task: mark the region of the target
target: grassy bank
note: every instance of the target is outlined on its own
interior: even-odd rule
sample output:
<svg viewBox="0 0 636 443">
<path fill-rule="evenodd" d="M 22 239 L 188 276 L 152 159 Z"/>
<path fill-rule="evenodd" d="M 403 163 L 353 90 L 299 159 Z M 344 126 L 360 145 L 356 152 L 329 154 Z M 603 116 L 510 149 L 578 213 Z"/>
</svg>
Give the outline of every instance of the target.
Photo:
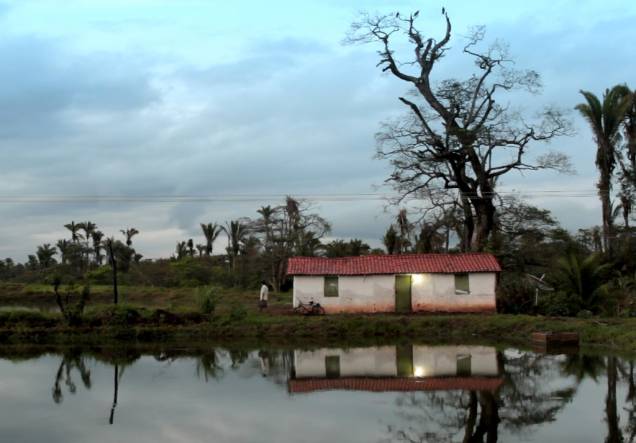
<svg viewBox="0 0 636 443">
<path fill-rule="evenodd" d="M 523 346 L 529 344 L 530 334 L 535 331 L 578 331 L 583 345 L 630 352 L 636 351 L 636 319 L 626 318 L 598 319 L 558 318 L 506 315 L 433 315 L 413 314 L 339 315 L 316 317 L 293 316 L 290 309 L 291 301 L 289 294 L 274 294 L 270 299 L 270 308 L 263 312 L 257 310 L 255 293 L 236 290 L 221 290 L 215 298 L 216 309 L 213 314 L 202 314 L 197 307 L 196 289 L 186 288 L 122 287 L 124 304 L 115 307 L 110 304 L 110 287 L 92 287 L 91 301 L 79 325 L 69 327 L 60 314 L 45 308 L 56 306 L 51 288 L 41 285 L 0 285 L 0 341 L 4 343 L 81 344 L 98 344 L 110 341 L 123 341 L 137 343 L 166 342 L 219 342 L 236 341 L 265 342 L 278 345 L 314 346 L 348 346 L 400 340 L 413 340 L 430 343 L 449 342 L 504 344 Z"/>
<path fill-rule="evenodd" d="M 629 352 L 636 351 L 636 319 L 573 319 L 502 315 L 340 315 L 317 317 L 307 317 L 264 313 L 255 314 L 239 309 L 223 314 L 204 315 L 194 311 L 171 312 L 161 309 L 136 308 L 121 306 L 97 308 L 87 312 L 80 326 L 68 327 L 59 314 L 21 310 L 0 312 L 0 340 L 5 343 L 97 343 L 110 340 L 134 342 L 189 341 L 207 341 L 250 340 L 274 343 L 294 343 L 300 346 L 319 345 L 348 345 L 389 340 L 407 339 L 428 342 L 482 342 L 527 345 L 533 331 L 576 331 L 580 333 L 582 344 Z"/>
</svg>

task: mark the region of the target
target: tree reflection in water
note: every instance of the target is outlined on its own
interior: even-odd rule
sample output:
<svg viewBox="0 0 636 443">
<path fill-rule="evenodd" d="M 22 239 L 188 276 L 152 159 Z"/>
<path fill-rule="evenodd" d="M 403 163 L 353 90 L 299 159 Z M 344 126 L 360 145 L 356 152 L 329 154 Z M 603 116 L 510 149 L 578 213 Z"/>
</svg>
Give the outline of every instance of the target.
<svg viewBox="0 0 636 443">
<path fill-rule="evenodd" d="M 497 442 L 501 426 L 517 435 L 530 431 L 533 426 L 556 420 L 557 415 L 576 393 L 577 382 L 561 387 L 551 387 L 549 382 L 559 371 L 558 361 L 553 358 L 530 353 L 520 353 L 510 354 L 498 353 L 500 372 L 504 379 L 503 385 L 495 391 L 441 391 L 429 393 L 409 393 L 400 396 L 397 402 L 399 416 L 409 423 L 406 427 L 388 426 L 389 441 L 417 443 L 461 441 L 465 443 L 484 442 Z"/>
<path fill-rule="evenodd" d="M 91 388 L 91 373 L 86 364 L 86 357 L 82 356 L 82 351 L 77 348 L 71 348 L 63 354 L 61 361 L 55 376 L 52 392 L 52 397 L 55 403 L 60 404 L 63 400 L 63 394 L 61 385 L 62 381 L 66 385 L 68 390 L 71 394 L 75 394 L 77 387 L 73 379 L 73 370 L 76 370 L 79 374 L 83 384 L 87 390 Z"/>
<path fill-rule="evenodd" d="M 496 442 L 503 430 L 518 436 L 531 433 L 536 426 L 557 420 L 559 414 L 576 394 L 581 383 L 587 379 L 605 385 L 604 418 L 607 443 L 632 442 L 636 441 L 636 385 L 634 362 L 621 360 L 615 356 L 605 357 L 580 354 L 561 356 L 550 356 L 528 352 L 498 352 L 497 365 L 504 384 L 494 391 L 454 391 L 412 392 L 400 394 L 396 402 L 397 414 L 405 424 L 388 426 L 388 440 L 398 442 Z M 213 348 L 206 350 L 187 351 L 181 350 L 163 350 L 153 355 L 157 361 L 170 363 L 181 358 L 194 359 L 196 376 L 206 382 L 221 379 L 229 370 L 244 378 L 263 377 L 278 385 L 284 385 L 294 374 L 294 355 L 292 351 L 262 351 L 226 350 Z M 91 350 L 90 356 L 78 348 L 64 350 L 55 374 L 51 397 L 57 405 L 63 403 L 65 391 L 74 394 L 78 388 L 77 378 L 87 390 L 92 386 L 91 360 L 105 363 L 112 366 L 112 403 L 108 416 L 109 423 L 114 424 L 122 378 L 125 370 L 141 356 L 137 350 L 124 348 Z M 619 405 L 618 384 L 625 382 L 626 395 L 623 403 Z M 626 423 L 621 424 L 621 413 Z"/>
</svg>

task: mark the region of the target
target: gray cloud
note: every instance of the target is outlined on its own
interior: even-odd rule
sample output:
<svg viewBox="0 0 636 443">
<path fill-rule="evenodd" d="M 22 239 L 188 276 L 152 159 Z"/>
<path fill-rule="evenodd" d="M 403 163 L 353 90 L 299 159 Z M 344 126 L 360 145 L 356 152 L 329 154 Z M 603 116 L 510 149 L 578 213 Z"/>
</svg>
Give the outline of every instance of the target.
<svg viewBox="0 0 636 443">
<path fill-rule="evenodd" d="M 339 35 L 331 43 L 293 36 L 270 40 L 250 40 L 235 58 L 197 67 L 175 56 L 159 56 L 152 48 L 88 53 L 75 52 L 68 40 L 8 34 L 0 43 L 0 56 L 8 62 L 0 66 L 0 193 L 7 195 L 132 195 L 293 194 L 370 192 L 387 177 L 387 164 L 372 159 L 378 122 L 404 111 L 396 97 L 405 92 L 405 84 L 378 72 L 374 47 L 338 47 Z M 125 225 L 138 227 L 141 253 L 153 257 L 170 254 L 176 240 L 198 235 L 200 221 L 222 221 L 241 216 L 254 216 L 260 202 L 199 204 L 0 204 L 0 215 L 9 227 L 0 232 L 0 256 L 12 255 L 22 259 L 42 241 L 52 241 L 63 232 L 62 223 L 90 218 L 112 234 Z M 579 101 L 578 88 L 587 88 L 597 92 L 614 83 L 627 80 L 634 67 L 627 42 L 633 17 L 617 18 L 574 29 L 527 29 L 528 16 L 514 23 L 492 22 L 489 35 L 509 38 L 520 65 L 535 68 L 544 74 L 545 95 L 523 102 L 532 108 L 540 103 L 558 103 L 570 109 Z M 560 140 L 552 146 L 572 154 L 580 174 L 577 178 L 541 174 L 507 177 L 505 186 L 527 189 L 575 186 L 595 181 L 593 142 L 583 123 L 574 116 L 579 132 L 576 137 Z M 360 237 L 368 241 L 379 240 L 389 219 L 380 202 L 319 203 L 318 209 L 334 224 L 333 237 Z M 594 198 L 591 202 L 570 202 L 566 205 L 544 202 L 570 227 L 594 222 Z M 440 76 L 459 74 L 462 64 L 451 60 Z"/>
</svg>

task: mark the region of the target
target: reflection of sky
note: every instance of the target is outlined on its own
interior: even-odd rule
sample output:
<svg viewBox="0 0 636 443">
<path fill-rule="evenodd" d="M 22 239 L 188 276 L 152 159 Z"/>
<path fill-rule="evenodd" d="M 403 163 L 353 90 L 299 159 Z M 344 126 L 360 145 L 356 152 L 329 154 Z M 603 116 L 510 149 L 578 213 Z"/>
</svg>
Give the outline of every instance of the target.
<svg viewBox="0 0 636 443">
<path fill-rule="evenodd" d="M 10 442 L 130 442 L 181 442 L 206 441 L 232 442 L 339 441 L 345 434 L 348 441 L 375 442 L 383 435 L 384 427 L 380 420 L 391 415 L 395 394 L 381 396 L 363 393 L 327 393 L 289 397 L 285 385 L 277 385 L 261 376 L 259 369 L 232 371 L 228 369 L 221 380 L 205 382 L 195 376 L 195 359 L 181 359 L 170 363 L 158 362 L 150 357 L 143 357 L 125 370 L 120 384 L 119 401 L 115 414 L 115 425 L 109 427 L 108 419 L 112 398 L 113 369 L 101 363 L 90 363 L 93 384 L 90 390 L 84 389 L 78 374 L 73 373 L 78 392 L 71 396 L 63 384 L 64 400 L 58 406 L 52 401 L 51 390 L 60 359 L 56 357 L 44 357 L 15 364 L 0 360 L 0 440 Z"/>
<path fill-rule="evenodd" d="M 112 399 L 113 367 L 90 359 L 92 387 L 87 390 L 82 384 L 78 372 L 72 372 L 78 390 L 73 396 L 62 383 L 64 398 L 61 404 L 54 404 L 51 391 L 61 357 L 51 355 L 15 363 L 0 359 L 0 440 L 14 443 L 39 442 L 185 442 L 206 441 L 229 442 L 324 442 L 328 441 L 375 442 L 387 437 L 387 426 L 438 431 L 433 420 L 420 420 L 435 411 L 407 410 L 399 400 L 409 394 L 349 392 L 324 392 L 289 396 L 285 384 L 277 384 L 261 375 L 257 356 L 254 352 L 238 370 L 225 369 L 223 378 L 206 383 L 195 375 L 196 359 L 184 358 L 169 362 L 160 362 L 151 357 L 143 357 L 125 369 L 121 380 L 114 426 L 107 425 Z M 574 400 L 557 415 L 557 421 L 533 428 L 519 437 L 524 441 L 601 441 L 606 433 L 603 413 L 606 383 L 602 377 L 598 384 L 588 381 L 582 383 Z M 547 370 L 542 381 L 552 386 L 567 385 L 570 380 L 559 379 L 555 370 Z M 500 441 L 518 441 L 516 437 L 500 426 Z M 624 386 L 620 385 L 618 397 L 620 412 L 625 393 Z M 430 394 L 419 392 L 411 395 L 422 398 Z"/>
</svg>

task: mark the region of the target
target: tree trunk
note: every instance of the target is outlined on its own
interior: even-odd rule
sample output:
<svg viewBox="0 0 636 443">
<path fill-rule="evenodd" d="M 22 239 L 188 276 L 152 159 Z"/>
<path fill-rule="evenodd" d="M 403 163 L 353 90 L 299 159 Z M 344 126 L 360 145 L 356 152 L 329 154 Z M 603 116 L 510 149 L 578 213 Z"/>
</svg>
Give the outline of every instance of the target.
<svg viewBox="0 0 636 443">
<path fill-rule="evenodd" d="M 603 244 L 604 251 L 611 256 L 612 254 L 612 238 L 613 234 L 612 211 L 612 206 L 610 192 L 610 178 L 607 172 L 601 171 L 601 179 L 599 182 L 599 194 L 602 205 L 602 222 Z"/>
<path fill-rule="evenodd" d="M 495 220 L 495 213 L 496 209 L 492 201 L 492 197 L 477 197 L 471 198 L 471 202 L 475 210 L 476 215 L 475 217 L 476 221 L 475 234 L 472 240 L 471 249 L 473 251 L 482 251 L 487 247 L 490 236 L 494 228 Z"/>
<path fill-rule="evenodd" d="M 117 305 L 118 303 L 118 287 L 117 262 L 115 258 L 114 253 L 112 246 L 109 246 L 110 263 L 111 265 L 112 273 L 113 295 L 114 304 Z"/>
<path fill-rule="evenodd" d="M 470 250 L 474 233 L 475 228 L 471 204 L 468 198 L 462 195 L 462 204 L 461 204 L 464 214 L 464 223 L 463 221 L 464 230 L 462 234 L 460 247 L 462 252 L 466 252 Z"/>
</svg>

